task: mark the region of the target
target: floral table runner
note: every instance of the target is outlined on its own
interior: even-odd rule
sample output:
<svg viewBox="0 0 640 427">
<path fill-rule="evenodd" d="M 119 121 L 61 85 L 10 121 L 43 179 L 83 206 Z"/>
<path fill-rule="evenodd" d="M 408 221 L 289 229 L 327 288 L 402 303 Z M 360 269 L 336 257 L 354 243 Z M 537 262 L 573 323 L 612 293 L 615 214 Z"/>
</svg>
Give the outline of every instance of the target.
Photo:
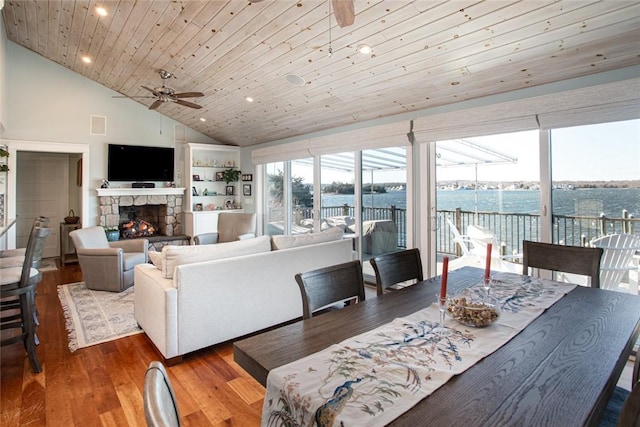
<svg viewBox="0 0 640 427">
<path fill-rule="evenodd" d="M 307 426 L 316 424 L 320 426 L 385 425 L 405 412 L 445 383 L 453 376 L 461 373 L 506 343 L 549 307 L 576 286 L 543 279 L 535 279 L 515 274 L 501 273 L 494 277 L 491 293 L 500 302 L 501 314 L 497 322 L 485 328 L 469 328 L 447 317 L 444 325 L 451 330 L 451 335 L 439 335 L 433 331 L 439 324 L 439 311 L 436 304 L 403 318 L 398 318 L 387 324 L 271 371 L 268 377 L 262 417 L 262 426 Z M 485 289 L 480 285 L 467 289 L 471 292 L 485 293 Z"/>
</svg>

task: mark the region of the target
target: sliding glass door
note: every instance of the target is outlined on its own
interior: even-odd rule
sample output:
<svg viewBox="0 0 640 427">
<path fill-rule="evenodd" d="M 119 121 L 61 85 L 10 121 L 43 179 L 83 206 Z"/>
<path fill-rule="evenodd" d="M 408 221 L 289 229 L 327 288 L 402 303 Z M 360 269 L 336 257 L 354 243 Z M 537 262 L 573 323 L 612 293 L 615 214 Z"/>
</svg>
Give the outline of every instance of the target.
<svg viewBox="0 0 640 427">
<path fill-rule="evenodd" d="M 407 247 L 407 208 L 408 204 L 407 195 L 407 151 L 405 147 L 392 147 L 390 148 L 366 150 L 362 151 L 362 186 L 361 191 L 362 199 L 362 253 L 363 259 L 397 251 Z"/>
<path fill-rule="evenodd" d="M 505 262 L 517 261 L 522 249 L 522 240 L 540 240 L 540 185 L 539 162 L 539 131 L 528 131 L 515 133 L 442 141 L 436 142 L 436 195 L 438 231 L 436 235 L 438 253 L 458 257 L 452 266 L 463 265 L 467 262 L 477 262 L 477 258 L 485 256 L 487 243 L 491 242 L 494 250 L 494 257 L 504 260 L 504 264 L 494 267 L 517 271 L 518 267 Z"/>
</svg>

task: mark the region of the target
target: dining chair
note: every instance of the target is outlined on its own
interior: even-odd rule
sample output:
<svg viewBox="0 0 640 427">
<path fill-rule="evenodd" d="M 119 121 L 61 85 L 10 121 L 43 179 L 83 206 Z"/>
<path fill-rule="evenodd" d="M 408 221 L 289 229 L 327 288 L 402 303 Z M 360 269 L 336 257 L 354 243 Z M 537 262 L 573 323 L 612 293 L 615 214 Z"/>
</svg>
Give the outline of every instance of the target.
<svg viewBox="0 0 640 427">
<path fill-rule="evenodd" d="M 631 391 L 624 402 L 620 412 L 617 424 L 617 427 L 635 427 L 640 426 L 640 383 L 636 381 Z"/>
<path fill-rule="evenodd" d="M 414 248 L 375 257 L 369 260 L 375 272 L 377 293 L 378 296 L 383 295 L 385 289 L 396 290 L 423 280 L 423 272 L 419 248 Z"/>
<path fill-rule="evenodd" d="M 640 380 L 638 376 L 639 372 L 640 358 L 636 356 L 634 364 L 633 373 L 631 381 L 631 392 L 617 384 L 600 420 L 600 427 L 612 427 L 615 425 L 619 427 L 636 427 L 640 426 Z"/>
<path fill-rule="evenodd" d="M 310 319 L 315 313 L 338 303 L 355 299 L 359 302 L 365 300 L 365 294 L 361 260 L 352 261 L 297 274 L 295 278 L 301 292 L 303 307 L 303 319 Z"/>
<path fill-rule="evenodd" d="M 143 396 L 146 423 L 148 427 L 177 427 L 181 425 L 179 412 L 174 391 L 164 365 L 158 361 L 152 361 L 149 365 L 146 371 L 145 376 Z"/>
<path fill-rule="evenodd" d="M 562 272 L 583 275 L 590 278 L 590 286 L 596 288 L 600 288 L 600 265 L 603 252 L 603 248 L 598 248 L 570 246 L 537 242 L 523 240 L 523 275 L 530 275 L 529 268 L 535 268 L 557 272 Z"/>
<path fill-rule="evenodd" d="M 632 260 L 637 251 L 640 250 L 640 237 L 630 234 L 610 234 L 591 241 L 591 246 L 598 247 L 603 249 L 600 271 L 600 287 L 604 289 L 615 290 L 629 291 L 629 289 L 621 289 L 619 284 L 623 281 L 623 276 L 633 268 Z"/>
<path fill-rule="evenodd" d="M 36 288 L 42 277 L 41 272 L 37 268 L 42 257 L 46 239 L 52 231 L 48 228 L 42 227 L 33 227 L 28 241 L 22 266 L 3 269 L 0 275 L 0 328 L 3 332 L 3 337 L 0 342 L 1 346 L 22 342 L 27 352 L 32 371 L 36 373 L 43 371 L 36 352 L 36 346 L 38 342 L 36 334 L 36 308 L 35 304 Z M 19 333 L 7 333 L 3 331 L 20 329 Z"/>
<path fill-rule="evenodd" d="M 1 258 L 11 258 L 16 259 L 16 257 L 24 257 L 26 251 L 26 247 L 24 248 L 8 249 L 0 251 L 0 262 L 2 261 Z M 49 221 L 50 221 L 48 217 L 40 216 L 34 220 L 32 227 L 48 227 Z"/>
</svg>

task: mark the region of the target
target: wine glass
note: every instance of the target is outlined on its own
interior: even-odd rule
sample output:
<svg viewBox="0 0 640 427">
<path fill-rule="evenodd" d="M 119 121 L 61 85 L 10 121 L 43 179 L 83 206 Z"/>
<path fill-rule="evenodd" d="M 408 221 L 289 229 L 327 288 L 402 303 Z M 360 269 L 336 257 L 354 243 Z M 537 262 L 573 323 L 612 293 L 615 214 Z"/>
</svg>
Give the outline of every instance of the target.
<svg viewBox="0 0 640 427">
<path fill-rule="evenodd" d="M 450 329 L 444 326 L 445 313 L 447 301 L 446 296 L 442 298 L 438 294 L 439 309 L 440 319 L 439 326 L 433 329 L 434 333 L 444 336 L 452 334 L 451 333 Z"/>
</svg>

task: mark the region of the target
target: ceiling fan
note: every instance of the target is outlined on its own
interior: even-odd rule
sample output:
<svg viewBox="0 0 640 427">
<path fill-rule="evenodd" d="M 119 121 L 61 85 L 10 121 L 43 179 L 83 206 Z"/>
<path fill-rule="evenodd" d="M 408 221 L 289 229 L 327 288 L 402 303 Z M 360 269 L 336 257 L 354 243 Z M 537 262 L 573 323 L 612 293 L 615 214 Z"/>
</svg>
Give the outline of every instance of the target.
<svg viewBox="0 0 640 427">
<path fill-rule="evenodd" d="M 354 22 L 355 17 L 354 0 L 330 0 L 332 4 L 334 12 L 335 17 L 338 24 L 341 28 L 352 25 Z M 263 0 L 248 0 L 252 3 L 260 2 Z"/>
<path fill-rule="evenodd" d="M 172 77 L 172 73 L 165 70 L 159 70 L 160 77 L 162 78 L 162 86 L 153 88 L 153 89 L 143 85 L 142 88 L 152 93 L 154 95 L 144 96 L 132 96 L 129 98 L 154 98 L 156 99 L 149 108 L 150 110 L 154 110 L 164 103 L 169 102 L 173 102 L 183 106 L 198 109 L 203 108 L 199 105 L 182 99 L 182 98 L 201 97 L 205 95 L 200 92 L 188 92 L 176 93 L 175 90 L 169 87 L 165 86 L 164 81 Z M 125 96 L 114 96 L 117 97 L 127 97 Z"/>
</svg>

